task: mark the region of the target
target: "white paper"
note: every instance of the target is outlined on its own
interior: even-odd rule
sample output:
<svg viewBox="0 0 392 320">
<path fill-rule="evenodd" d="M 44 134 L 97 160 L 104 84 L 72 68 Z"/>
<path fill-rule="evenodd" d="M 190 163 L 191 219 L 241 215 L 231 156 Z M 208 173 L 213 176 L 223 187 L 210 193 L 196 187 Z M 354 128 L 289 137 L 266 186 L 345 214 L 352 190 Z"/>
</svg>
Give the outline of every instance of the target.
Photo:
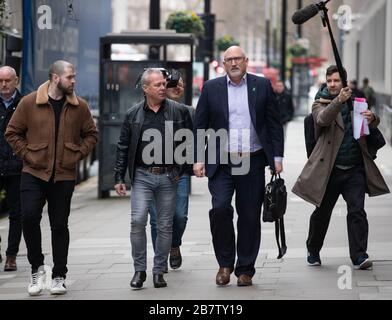
<svg viewBox="0 0 392 320">
<path fill-rule="evenodd" d="M 357 140 L 361 137 L 361 131 L 363 127 L 363 133 L 362 135 L 369 135 L 370 133 L 368 124 L 367 120 L 361 113 L 367 110 L 368 110 L 368 104 L 365 102 L 361 102 L 355 101 L 354 104 L 354 121 L 353 125 L 354 137 Z"/>
</svg>

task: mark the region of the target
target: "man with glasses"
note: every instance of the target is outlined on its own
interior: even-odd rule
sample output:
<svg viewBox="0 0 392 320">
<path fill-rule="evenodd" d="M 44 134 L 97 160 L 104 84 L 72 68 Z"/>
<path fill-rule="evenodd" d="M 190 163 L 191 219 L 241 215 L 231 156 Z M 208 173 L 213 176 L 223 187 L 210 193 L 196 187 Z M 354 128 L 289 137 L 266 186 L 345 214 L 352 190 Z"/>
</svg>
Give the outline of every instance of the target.
<svg viewBox="0 0 392 320">
<path fill-rule="evenodd" d="M 205 83 L 196 111 L 195 120 L 196 154 L 195 175 L 199 177 L 207 176 L 209 180 L 209 189 L 212 196 L 212 208 L 209 214 L 215 254 L 220 268 L 216 276 L 216 285 L 225 287 L 230 281 L 230 274 L 234 271 L 238 279 L 237 286 L 250 286 L 255 272 L 255 264 L 260 246 L 261 230 L 260 219 L 265 187 L 265 167 L 268 166 L 277 173 L 283 172 L 283 131 L 276 105 L 275 97 L 270 81 L 247 73 L 248 59 L 241 47 L 235 46 L 228 49 L 224 55 L 224 67 L 228 75 Z M 204 138 L 198 137 L 198 129 L 218 131 L 225 130 L 228 134 L 228 142 L 209 144 L 204 151 Z M 234 210 L 231 204 L 234 191 L 236 195 L 235 204 L 238 217 L 237 228 L 237 244 L 236 242 L 233 221 Z M 249 163 L 249 171 L 240 174 L 235 170 L 240 162 Z M 213 147 L 217 158 L 212 161 L 209 156 Z"/>
<path fill-rule="evenodd" d="M 40 86 L 38 90 L 23 98 L 10 121 L 6 131 L 6 138 L 13 149 L 23 160 L 23 166 L 21 180 L 21 206 L 23 233 L 26 242 L 28 259 L 31 265 L 31 281 L 28 287 L 28 293 L 32 296 L 39 295 L 44 287 L 46 276 L 44 265 L 44 256 L 42 252 L 40 223 L 42 216 L 43 207 L 48 203 L 48 213 L 51 230 L 52 251 L 54 266 L 52 272 L 52 285 L 49 293 L 56 295 L 65 294 L 67 290 L 65 283 L 67 271 L 67 261 L 70 237 L 69 236 L 68 221 L 77 172 L 78 161 L 87 156 L 96 144 L 98 133 L 87 102 L 76 96 L 75 91 L 76 74 L 74 66 L 68 62 L 59 60 L 52 64 L 49 71 L 49 80 Z"/>
</svg>

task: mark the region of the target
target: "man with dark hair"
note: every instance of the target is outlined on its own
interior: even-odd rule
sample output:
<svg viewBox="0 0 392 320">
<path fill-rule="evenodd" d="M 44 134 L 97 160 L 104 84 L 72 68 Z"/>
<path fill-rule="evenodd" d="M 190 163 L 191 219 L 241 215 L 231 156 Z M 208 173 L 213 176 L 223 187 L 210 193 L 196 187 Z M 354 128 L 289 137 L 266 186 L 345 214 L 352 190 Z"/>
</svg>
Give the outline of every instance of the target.
<svg viewBox="0 0 392 320">
<path fill-rule="evenodd" d="M 351 89 L 353 98 L 365 98 L 365 96 L 363 92 L 358 88 L 358 82 L 355 80 L 351 80 L 349 83 L 349 88 Z"/>
<path fill-rule="evenodd" d="M 363 79 L 363 83 L 362 92 L 363 92 L 368 104 L 370 109 L 373 109 L 376 105 L 376 100 L 375 93 L 374 89 L 370 86 L 368 77 Z"/>
<path fill-rule="evenodd" d="M 275 84 L 274 89 L 276 96 L 277 107 L 279 111 L 281 124 L 283 125 L 284 133 L 284 137 L 286 138 L 287 127 L 289 122 L 293 120 L 294 114 L 294 109 L 293 100 L 291 94 L 287 91 L 283 82 L 278 80 Z"/>
<path fill-rule="evenodd" d="M 50 291 L 52 295 L 65 294 L 67 290 L 65 284 L 69 243 L 69 236 L 68 221 L 77 172 L 78 161 L 87 156 L 95 145 L 97 141 L 97 130 L 86 101 L 76 96 L 74 91 L 76 74 L 74 66 L 67 61 L 56 61 L 50 68 L 50 80 L 41 85 L 36 92 L 31 93 L 22 99 L 9 124 L 6 133 L 7 140 L 13 149 L 23 160 L 23 167 L 21 181 L 21 206 L 23 233 L 26 242 L 28 257 L 32 270 L 28 293 L 32 296 L 39 295 L 43 288 L 46 276 L 44 268 L 44 257 L 42 253 L 40 224 L 44 204 L 48 202 L 48 212 L 51 230 L 52 250 L 54 265 L 52 273 L 52 285 Z"/>
<path fill-rule="evenodd" d="M 19 249 L 22 233 L 22 223 L 20 209 L 20 181 L 22 166 L 22 160 L 15 154 L 10 146 L 5 139 L 4 135 L 8 124 L 18 105 L 22 97 L 17 88 L 19 80 L 15 71 L 12 67 L 6 66 L 0 67 L 0 190 L 4 188 L 5 192 L 5 200 L 8 208 L 9 222 L 8 245 L 6 253 L 6 261 L 4 267 L 4 271 L 17 271 L 16 259 Z"/>
<path fill-rule="evenodd" d="M 321 266 L 320 254 L 328 228 L 333 209 L 340 195 L 342 195 L 347 205 L 347 222 L 350 257 L 355 269 L 366 270 L 372 268 L 372 263 L 367 252 L 368 236 L 368 224 L 367 217 L 364 207 L 366 192 L 371 196 L 377 196 L 389 193 L 389 190 L 369 151 L 366 138 L 354 139 L 353 134 L 352 112 L 350 112 L 347 101 L 352 98 L 352 92 L 349 87 L 343 88 L 342 82 L 336 66 L 328 68 L 326 77 L 327 85 L 322 87 L 316 97 L 312 110 L 314 120 L 317 143 L 301 174 L 292 190 L 296 195 L 313 204 L 317 207 L 310 218 L 309 233 L 307 241 L 308 256 L 307 261 L 310 266 Z M 369 110 L 362 113 L 367 120 L 371 128 L 376 128 L 381 120 Z"/>
<path fill-rule="evenodd" d="M 166 82 L 161 69 L 152 68 L 145 70 L 141 78 L 141 85 L 144 93 L 145 99 L 129 109 L 123 123 L 117 149 L 117 155 L 115 167 L 115 189 L 118 195 L 126 196 L 125 176 L 128 169 L 132 187 L 131 194 L 131 229 L 130 234 L 133 260 L 135 272 L 130 284 L 132 288 L 141 289 L 146 279 L 147 261 L 147 251 L 146 226 L 150 207 L 154 202 L 156 207 L 157 235 L 155 246 L 153 273 L 153 283 L 155 288 L 162 288 L 168 286 L 163 276 L 167 265 L 167 261 L 172 241 L 172 235 L 173 215 L 175 210 L 177 182 L 183 172 L 184 166 L 177 163 L 174 154 L 176 148 L 181 143 L 173 140 L 179 130 L 192 130 L 192 121 L 188 109 L 183 105 L 172 100 L 166 99 Z"/>
</svg>

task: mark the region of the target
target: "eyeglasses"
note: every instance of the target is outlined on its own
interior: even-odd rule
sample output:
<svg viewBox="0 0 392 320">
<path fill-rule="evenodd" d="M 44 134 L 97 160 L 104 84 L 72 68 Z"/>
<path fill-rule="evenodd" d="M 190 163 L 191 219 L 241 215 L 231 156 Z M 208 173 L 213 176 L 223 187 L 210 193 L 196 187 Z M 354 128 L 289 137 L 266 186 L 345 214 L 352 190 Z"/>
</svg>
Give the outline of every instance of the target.
<svg viewBox="0 0 392 320">
<path fill-rule="evenodd" d="M 232 64 L 233 62 L 238 63 L 242 62 L 245 58 L 246 57 L 232 57 L 230 58 L 225 58 L 224 61 L 225 63 L 229 63 Z"/>
</svg>

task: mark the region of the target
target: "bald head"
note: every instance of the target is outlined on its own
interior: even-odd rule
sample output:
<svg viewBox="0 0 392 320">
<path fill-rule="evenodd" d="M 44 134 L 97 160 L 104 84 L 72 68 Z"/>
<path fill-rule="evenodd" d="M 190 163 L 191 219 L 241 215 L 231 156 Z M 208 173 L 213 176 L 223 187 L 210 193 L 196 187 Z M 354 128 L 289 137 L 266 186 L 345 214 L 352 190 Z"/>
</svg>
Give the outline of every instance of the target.
<svg viewBox="0 0 392 320">
<path fill-rule="evenodd" d="M 224 58 L 226 58 L 226 56 L 233 54 L 233 53 L 238 55 L 246 57 L 246 55 L 244 51 L 241 47 L 237 46 L 231 46 L 226 50 L 224 54 Z"/>
<path fill-rule="evenodd" d="M 11 77 L 16 78 L 17 76 L 16 70 L 13 68 L 9 66 L 4 66 L 0 68 L 0 74 L 4 73 L 11 76 Z"/>
<path fill-rule="evenodd" d="M 62 60 L 57 60 L 59 61 L 56 61 L 50 66 L 49 71 L 49 78 L 52 82 L 53 78 L 53 74 L 54 75 L 60 76 L 60 77 L 70 69 L 74 70 L 74 66 L 70 63 L 66 61 Z"/>
<path fill-rule="evenodd" d="M 247 71 L 248 63 L 248 59 L 244 51 L 241 47 L 237 46 L 233 46 L 228 48 L 224 54 L 224 66 L 227 74 L 231 81 L 235 83 L 239 84 Z"/>
<path fill-rule="evenodd" d="M 12 97 L 15 92 L 16 88 L 18 84 L 18 78 L 15 69 L 9 66 L 4 66 L 0 68 L 0 94 L 3 99 L 8 100 Z"/>
<path fill-rule="evenodd" d="M 49 89 L 51 95 L 52 93 L 52 99 L 54 95 L 55 96 L 60 97 L 63 95 L 69 95 L 73 94 L 76 80 L 76 74 L 74 66 L 70 63 L 62 60 L 58 60 L 51 65 L 49 71 L 50 86 Z"/>
</svg>

